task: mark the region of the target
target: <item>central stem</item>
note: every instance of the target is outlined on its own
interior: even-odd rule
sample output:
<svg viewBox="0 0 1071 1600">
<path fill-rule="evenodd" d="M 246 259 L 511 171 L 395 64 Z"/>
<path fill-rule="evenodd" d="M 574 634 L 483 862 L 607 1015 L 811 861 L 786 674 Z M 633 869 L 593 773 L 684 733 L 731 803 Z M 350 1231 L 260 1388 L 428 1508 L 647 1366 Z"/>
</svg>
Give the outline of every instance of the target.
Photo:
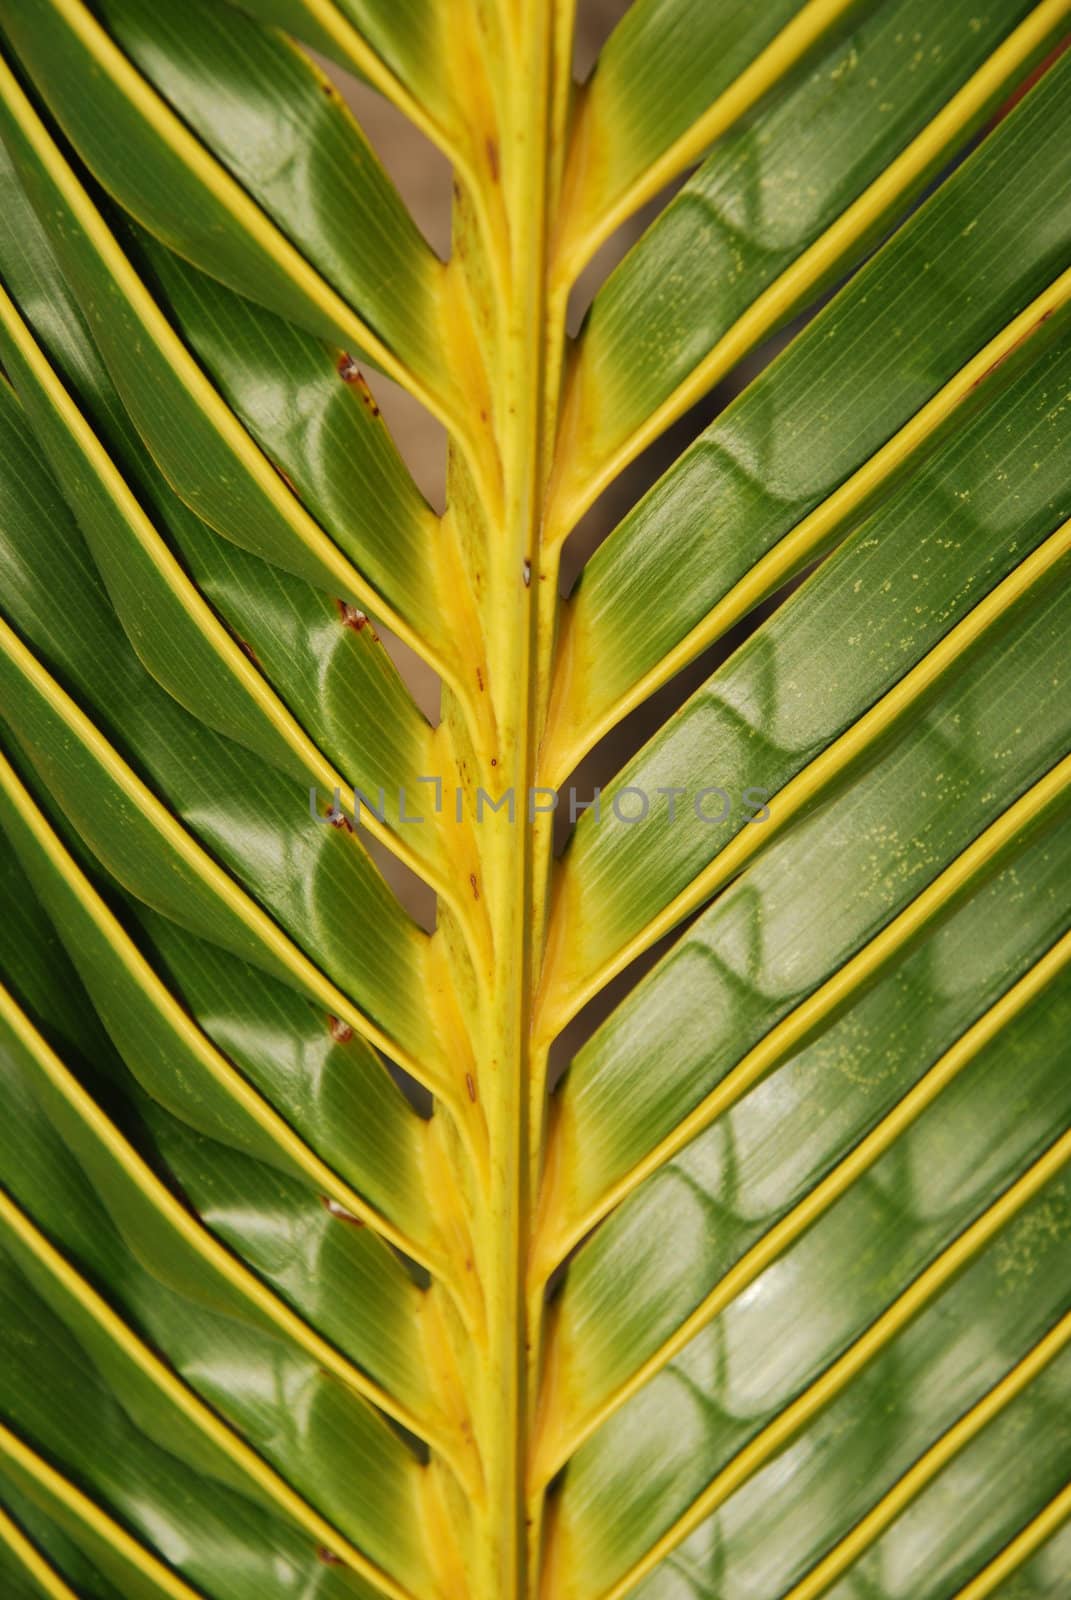
<svg viewBox="0 0 1071 1600">
<path fill-rule="evenodd" d="M 532 575 L 538 570 L 541 502 L 540 441 L 543 399 L 542 329 L 545 245 L 545 126 L 547 99 L 547 26 L 535 15 L 539 6 L 529 6 L 513 86 L 522 92 L 504 97 L 501 164 L 511 260 L 503 355 L 495 399 L 501 443 L 504 511 L 499 547 L 491 565 L 488 666 L 502 752 L 499 762 L 516 791 L 516 823 L 496 827 L 494 879 L 488 886 L 495 963 L 492 984 L 498 1083 L 488 1111 L 491 1181 L 487 1216 L 492 1256 L 486 1264 L 489 1353 L 484 1449 L 490 1508 L 488 1593 L 519 1600 L 527 1592 L 523 1511 L 527 1401 L 525 1389 L 526 1339 L 523 1289 L 529 1232 L 529 1139 L 527 1095 L 532 946 L 533 840 L 528 805 L 535 778 L 534 657 L 537 649 Z"/>
<path fill-rule="evenodd" d="M 537 1562 L 528 1555 L 525 1485 L 532 1392 L 530 1353 L 539 1342 L 525 1312 L 525 1285 L 541 1128 L 532 1126 L 529 1107 L 531 999 L 542 952 L 542 894 L 550 863 L 551 818 L 530 818 L 557 606 L 556 575 L 544 569 L 540 542 L 548 433 L 553 428 L 557 351 L 547 333 L 547 192 L 554 182 L 555 131 L 564 114 L 561 11 L 544 0 L 512 0 L 512 4 L 480 5 L 485 44 L 481 62 L 467 62 L 472 166 L 459 208 L 454 264 L 481 359 L 484 421 L 494 440 L 495 471 L 478 490 L 459 463 L 453 463 L 451 514 L 482 624 L 484 673 L 480 678 L 473 741 L 459 731 L 455 747 L 472 751 L 468 782 L 496 798 L 513 789 L 514 813 L 486 811 L 474 828 L 479 865 L 477 892 L 489 933 L 488 969 L 477 976 L 481 1015 L 471 1021 L 477 1090 L 472 1112 L 485 1131 L 486 1159 L 474 1203 L 474 1243 L 485 1314 L 484 1337 L 475 1356 L 473 1424 L 485 1485 L 470 1563 L 478 1600 L 524 1600 L 537 1590 Z M 486 501 L 491 476 L 496 477 L 494 506 Z"/>
</svg>

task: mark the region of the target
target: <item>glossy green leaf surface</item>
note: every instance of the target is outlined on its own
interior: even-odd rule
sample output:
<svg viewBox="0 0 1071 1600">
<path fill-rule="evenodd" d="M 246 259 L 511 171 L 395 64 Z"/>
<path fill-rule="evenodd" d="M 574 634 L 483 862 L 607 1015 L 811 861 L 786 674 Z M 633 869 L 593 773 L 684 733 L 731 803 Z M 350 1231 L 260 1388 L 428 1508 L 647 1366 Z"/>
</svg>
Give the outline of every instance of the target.
<svg viewBox="0 0 1071 1600">
<path fill-rule="evenodd" d="M 773 1074 L 742 1090 L 732 1107 L 633 1194 L 582 1250 L 561 1297 L 558 1334 L 563 1377 L 592 1412 L 650 1358 L 742 1258 L 762 1267 L 761 1241 L 788 1218 L 784 1231 L 802 1234 L 813 1219 L 806 1200 L 843 1162 L 842 1177 L 828 1186 L 829 1204 L 852 1212 L 861 1188 L 840 1189 L 855 1173 L 853 1161 L 867 1163 L 859 1183 L 895 1193 L 902 1175 L 933 1160 L 938 1169 L 947 1166 L 944 1119 L 976 1125 L 979 1137 L 1003 1143 L 1008 1138 L 999 1113 L 1002 1097 L 1028 1106 L 1045 1101 L 1031 1074 L 1054 1074 L 1049 1091 L 1058 1097 L 1067 1074 L 1060 1042 L 1066 1027 L 1068 976 L 1063 967 L 1014 1020 L 953 1069 L 947 1090 L 919 1091 L 920 1109 L 897 1140 L 899 1109 L 908 1095 L 972 1027 L 987 1037 L 986 1014 L 1026 976 L 1067 931 L 1064 896 L 1071 832 L 1065 822 L 1033 843 L 812 1040 L 793 1049 Z M 773 1130 L 792 1125 L 792 1152 L 784 1149 Z M 673 1217 L 691 1215 L 694 1226 L 673 1231 Z M 673 1250 L 658 1247 L 663 1234 L 673 1234 Z"/>
<path fill-rule="evenodd" d="M 0 244 L 4 272 L 26 315 L 7 305 L 3 321 L 9 372 L 58 453 L 60 473 L 125 628 L 144 665 L 195 714 L 311 784 L 327 780 L 325 761 L 339 764 L 328 788 L 339 776 L 371 799 L 401 783 L 412 792 L 432 761 L 429 728 L 410 702 L 375 633 L 337 601 L 216 540 L 173 492 L 143 452 L 34 215 L 8 167 L 4 176 L 5 207 L 16 225 Z M 332 377 L 280 395 L 281 375 L 250 373 L 245 392 L 267 430 L 282 423 L 289 446 L 276 433 L 267 441 L 295 471 L 300 451 L 310 475 L 324 464 L 325 499 L 340 505 L 374 506 L 374 528 L 389 528 L 395 549 L 410 518 L 420 528 L 420 503 L 409 478 L 392 469 L 409 501 L 392 524 L 387 517 L 390 477 L 356 470 L 367 461 L 368 430 L 378 431 L 368 407 Z M 286 342 L 287 326 L 271 318 L 271 327 L 250 328 L 246 352 L 271 343 L 293 377 L 303 346 Z M 278 701 L 264 713 L 264 674 L 296 713 L 295 722 Z M 220 311 L 256 318 L 250 305 L 230 296 Z M 233 644 L 221 637 L 201 594 L 236 637 Z M 225 667 L 229 652 L 233 713 L 226 719 L 228 685 Z M 131 538 L 140 566 L 131 574 L 126 553 Z M 242 649 L 262 674 L 260 683 L 235 650 Z M 187 566 L 191 583 L 176 570 L 171 551 Z M 73 448 L 67 422 L 82 430 Z M 354 552 L 372 567 L 366 545 Z M 412 840 L 417 851 L 427 844 L 422 834 Z M 379 453 L 390 469 L 388 444 Z"/>
<path fill-rule="evenodd" d="M 415 104 L 438 113 L 446 100 L 440 54 L 449 13 L 442 0 L 327 0 L 326 5 L 319 0 L 228 0 L 240 10 L 296 37 L 345 67 L 365 75 L 369 70 L 369 55 L 379 60 L 397 80 L 418 97 Z"/>
<path fill-rule="evenodd" d="M 1004 647 L 1003 628 L 1020 601 L 1016 570 L 1053 535 L 1056 543 L 1037 561 L 1036 583 L 1066 586 L 1071 543 L 1058 531 L 1071 515 L 1071 489 L 1065 464 L 1071 451 L 1070 339 L 1065 333 L 1047 348 L 1030 345 L 1031 361 L 984 403 L 982 390 L 959 426 L 840 547 L 804 587 L 765 623 L 616 778 L 602 799 L 604 817 L 586 816 L 572 845 L 570 908 L 596 898 L 604 911 L 596 928 L 586 930 L 563 918 L 562 938 L 576 961 L 596 967 L 632 938 L 744 828 L 756 830 L 745 848 L 763 849 L 762 806 L 840 737 L 844 754 L 829 762 L 828 786 L 841 780 L 850 762 L 866 757 L 899 719 L 920 716 L 933 686 L 927 681 L 890 703 L 889 695 L 989 596 L 994 597 L 984 635 L 949 653 L 947 672 L 984 671 L 985 651 Z M 860 735 L 859 718 L 871 710 L 874 733 Z M 845 749 L 843 740 L 855 724 L 860 749 Z M 907 529 L 918 531 L 906 550 Z"/>
<path fill-rule="evenodd" d="M 343 1513 L 338 1483 L 352 1467 L 345 1456 L 364 1435 L 364 1448 L 376 1451 L 384 1496 L 405 1494 L 405 1450 L 395 1456 L 395 1487 L 382 1469 L 388 1435 L 337 1382 L 325 1381 L 314 1360 L 227 1284 L 202 1253 L 180 1258 L 149 1207 L 151 1187 L 135 1187 L 54 1088 L 46 1094 L 23 1049 L 4 1053 L 11 1066 L 5 1094 L 19 1110 L 17 1139 L 11 1122 L 5 1157 L 5 1184 L 89 1280 L 114 1284 L 119 1308 L 133 1327 L 145 1325 L 154 1343 L 167 1327 L 168 1350 L 177 1370 L 215 1407 L 227 1396 L 223 1409 L 286 1474 L 293 1474 L 330 1516 Z M 155 1132 L 155 1160 L 166 1182 L 190 1198 L 199 1191 L 198 1174 L 217 1185 L 225 1178 L 226 1159 L 218 1146 L 208 1167 L 189 1141 L 174 1143 L 181 1127 L 136 1093 L 136 1086 L 101 1034 L 71 969 L 54 946 L 46 919 L 32 911 L 17 866 L 5 862 L 6 904 L 20 919 L 7 927 L 6 956 L 17 951 L 13 964 L 20 1002 L 32 1013 L 51 999 L 58 970 L 67 1005 L 49 1020 L 56 1044 L 74 1059 L 97 1061 L 129 1104 L 131 1093 Z M 211 1449 L 203 1431 L 176 1419 L 170 1405 L 169 1448 L 200 1470 L 210 1459 L 214 1474 L 250 1493 L 248 1474 L 237 1473 L 232 1460 Z M 287 1247 L 276 1223 L 277 1259 L 260 1263 L 288 1295 L 302 1301 L 301 1248 Z M 166 1399 L 141 1375 L 132 1397 L 129 1371 L 121 1391 L 148 1435 Z M 130 1358 L 100 1333 L 99 1319 L 87 1323 L 83 1311 L 79 1322 L 92 1330 L 93 1352 L 110 1376 Z M 308 1397 L 278 1437 L 270 1396 L 287 1392 Z M 56 1185 L 56 1155 L 61 1137 L 72 1143 L 80 1164 L 66 1167 L 64 1184 Z M 198 1194 L 214 1230 L 227 1237 L 226 1212 Z M 344 1255 L 353 1230 L 339 1228 L 321 1207 L 315 1208 L 324 1229 L 333 1226 Z M 54 1302 L 64 1287 L 38 1266 L 35 1271 Z M 353 1503 L 341 1526 L 353 1536 Z"/>
<path fill-rule="evenodd" d="M 188 0 L 0 0 L 0 1597 L 55 1600 L 1064 1600 L 1071 1522 L 1071 415 L 1070 0 L 779 0 L 760 8 L 731 0 Z"/>
<path fill-rule="evenodd" d="M 797 9 L 789 0 L 781 0 L 760 10 L 731 0 L 705 5 L 695 0 L 644 0 L 628 9 L 599 57 L 585 114 L 596 128 L 603 124 L 614 131 L 613 147 L 607 151 L 600 187 L 613 200 L 684 133 L 776 36 Z"/>
<path fill-rule="evenodd" d="M 921 0 L 862 10 L 854 25 L 839 28 L 792 88 L 729 132 L 597 294 L 583 334 L 575 379 L 578 405 L 589 424 L 584 457 L 589 473 L 673 393 L 761 293 L 817 239 L 885 171 L 1030 9 L 1027 4 L 1001 6 L 980 17 L 969 0 L 934 8 Z M 826 276 L 842 274 L 881 225 L 882 210 L 868 217 L 868 234 L 851 234 L 824 267 Z M 912 180 L 915 189 L 943 154 L 938 149 Z M 692 51 L 688 32 L 681 30 L 662 36 Z M 906 196 L 890 185 L 889 203 L 903 206 Z M 710 9 L 710 27 L 722 22 Z M 814 283 L 800 286 L 813 297 Z"/>
<path fill-rule="evenodd" d="M 870 764 L 852 785 L 824 800 L 732 884 L 576 1057 L 560 1098 L 561 1132 L 583 1203 L 589 1203 L 656 1145 L 775 1023 L 801 1004 L 919 897 L 925 888 L 1055 765 L 1068 740 L 1069 726 L 1059 714 L 1035 728 L 1030 742 L 1014 738 L 1039 676 L 1060 683 L 1064 647 L 1065 587 L 1043 594 L 1002 629 L 999 642 L 969 677 L 960 677 L 916 715 L 909 730 L 892 742 L 884 762 Z M 660 1030 L 647 1021 L 669 1009 L 676 1018 L 673 1059 L 665 1061 Z M 1013 838 L 1034 821 L 1035 806 L 1027 800 Z M 661 1072 L 652 1071 L 651 1051 L 661 1054 Z M 989 757 L 994 748 L 1003 755 L 998 769 Z M 835 896 L 839 915 L 826 914 Z M 715 1032 L 711 1017 L 725 1019 Z"/>
<path fill-rule="evenodd" d="M 699 1526 L 672 1567 L 635 1592 L 654 1595 L 699 1593 L 722 1570 L 728 1545 L 737 1572 L 754 1573 L 781 1590 L 817 1556 L 807 1501 L 808 1480 L 822 1475 L 814 1487 L 826 1536 L 846 1530 L 897 1473 L 906 1471 L 935 1433 L 949 1426 L 1030 1351 L 1062 1307 L 1055 1280 L 1066 1244 L 1067 1194 L 1059 1185 L 1044 1191 L 935 1303 L 869 1363 L 865 1383 L 825 1407 L 809 1430 L 738 1495 L 733 1513 Z M 739 1449 L 763 1420 L 763 1411 L 747 1404 L 749 1334 L 741 1328 L 728 1347 L 692 1351 L 665 1383 L 649 1386 L 644 1414 L 623 1422 L 599 1459 L 600 1499 L 584 1508 L 591 1546 L 576 1557 L 592 1593 L 611 1576 L 603 1523 L 615 1549 L 637 1550 L 625 1528 L 642 1521 L 626 1485 L 636 1482 L 632 1451 L 647 1455 L 657 1437 L 665 1470 L 654 1484 L 647 1478 L 643 1520 L 659 1526 L 719 1467 L 730 1449 Z M 1069 1361 L 1055 1358 L 1017 1413 L 1004 1413 L 1005 1438 L 1031 1436 L 1030 1468 L 995 1499 L 1001 1516 L 961 1529 L 956 1562 L 938 1592 L 949 1592 L 949 1576 L 968 1574 L 991 1555 L 1003 1533 L 1041 1508 L 1065 1483 Z M 1001 1285 L 1016 1268 L 1032 1282 L 1031 1317 Z M 886 1418 L 880 1471 L 875 1469 L 870 1417 L 878 1405 Z M 924 1417 L 903 1402 L 906 1389 L 933 1396 Z M 879 1200 L 870 1236 L 883 1238 L 879 1222 L 896 1227 Z M 779 1528 L 777 1567 L 768 1553 L 771 1524 Z M 951 1355 L 958 1369 L 956 1384 L 940 1380 Z M 573 1478 L 578 1500 L 587 1476 L 579 1466 Z M 771 1491 L 788 1477 L 793 1491 L 775 1496 Z M 999 1463 L 1003 1439 L 986 1439 Z M 693 1383 L 710 1392 L 705 1404 L 697 1399 Z"/>
<path fill-rule="evenodd" d="M 417 371 L 429 370 L 428 323 L 433 313 L 437 265 L 337 96 L 326 93 L 306 61 L 278 36 L 245 21 L 229 8 L 200 2 L 170 16 L 137 0 L 117 0 L 100 14 L 101 27 L 80 0 L 23 4 L 0 14 L 24 62 L 92 171 L 128 211 L 179 251 L 236 288 L 256 281 L 265 304 L 318 333 L 348 340 L 362 323 Z M 122 158 L 131 139 L 143 157 L 136 166 Z M 86 96 L 85 83 L 93 82 L 98 98 Z"/>
<path fill-rule="evenodd" d="M 86 315 L 120 397 L 160 469 L 185 502 L 211 526 L 242 547 L 357 605 L 368 603 L 369 586 L 281 478 L 279 470 L 256 444 L 219 392 L 207 380 L 136 273 L 91 198 L 36 118 L 17 125 L 9 121 L 11 158 L 51 238 L 80 308 Z M 11 109 L 32 113 L 13 87 Z M 116 295 L 117 273 L 124 287 Z"/>
<path fill-rule="evenodd" d="M 1048 197 L 1071 183 L 1067 126 L 1071 69 L 1065 62 L 924 205 L 768 369 L 701 435 L 593 555 L 577 591 L 568 661 L 571 689 L 593 725 L 637 683 L 802 522 L 817 511 L 1064 270 L 1071 255 L 1066 216 L 1048 210 Z M 773 589 L 825 546 L 845 522 L 833 515 L 819 536 L 770 572 Z M 881 493 L 907 453 L 898 451 L 866 493 Z M 961 309 L 956 319 L 946 315 L 950 300 Z M 1046 226 L 1030 226 L 1040 213 Z"/>
</svg>

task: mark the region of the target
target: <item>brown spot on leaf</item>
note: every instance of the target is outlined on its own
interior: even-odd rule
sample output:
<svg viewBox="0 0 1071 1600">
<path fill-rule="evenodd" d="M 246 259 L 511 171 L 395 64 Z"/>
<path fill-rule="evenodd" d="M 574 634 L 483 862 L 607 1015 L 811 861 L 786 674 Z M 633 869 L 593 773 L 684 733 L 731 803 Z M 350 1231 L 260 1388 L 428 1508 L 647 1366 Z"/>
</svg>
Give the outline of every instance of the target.
<svg viewBox="0 0 1071 1600">
<path fill-rule="evenodd" d="M 470 883 L 475 900 L 479 900 L 480 896 L 478 882 L 475 872 L 469 875 Z"/>
<path fill-rule="evenodd" d="M 331 826 L 340 831 L 353 834 L 354 830 L 353 824 L 343 811 L 336 811 L 332 810 L 328 815 Z"/>
<path fill-rule="evenodd" d="M 484 692 L 484 681 L 481 668 L 477 666 L 476 671 L 476 676 L 478 687 L 481 693 Z"/>
<path fill-rule="evenodd" d="M 368 622 L 367 615 L 346 601 L 340 599 L 336 602 L 342 625 L 358 632 L 362 631 Z"/>
<path fill-rule="evenodd" d="M 485 145 L 489 167 L 493 182 L 498 184 L 500 180 L 500 165 L 499 148 L 496 140 L 489 136 L 486 140 Z"/>
<path fill-rule="evenodd" d="M 343 1044 L 349 1042 L 353 1036 L 353 1029 L 341 1019 L 332 1015 L 329 1019 L 329 1031 L 333 1039 L 338 1043 Z"/>
<path fill-rule="evenodd" d="M 340 1566 L 344 1564 L 342 1558 L 325 1546 L 319 1546 L 317 1549 L 317 1559 L 326 1565 Z"/>
<path fill-rule="evenodd" d="M 475 1103 L 477 1099 L 477 1095 L 475 1083 L 471 1073 L 466 1072 L 465 1079 L 467 1092 L 471 1102 Z"/>
<path fill-rule="evenodd" d="M 342 380 L 356 389 L 362 402 L 374 418 L 380 417 L 380 408 L 363 374 L 354 358 L 349 353 L 343 352 L 337 363 L 337 371 Z"/>
<path fill-rule="evenodd" d="M 297 495 L 297 489 L 294 480 L 280 467 L 276 465 L 275 469 L 282 480 L 293 494 Z"/>
<path fill-rule="evenodd" d="M 380 408 L 370 388 L 362 374 L 358 373 L 357 382 L 357 389 L 362 402 L 370 412 L 374 419 L 380 417 Z"/>
<path fill-rule="evenodd" d="M 259 668 L 260 664 L 258 657 L 250 644 L 244 639 L 238 636 L 237 641 L 242 650 L 253 663 Z"/>
<path fill-rule="evenodd" d="M 336 606 L 339 612 L 342 626 L 358 633 L 368 628 L 370 638 L 374 641 L 378 641 L 378 636 L 370 624 L 369 619 L 365 613 L 351 604 L 341 599 L 336 599 Z"/>
<path fill-rule="evenodd" d="M 321 1195 L 320 1200 L 325 1209 L 331 1216 L 352 1226 L 362 1228 L 366 1225 L 360 1218 L 349 1212 L 331 1197 Z"/>
</svg>

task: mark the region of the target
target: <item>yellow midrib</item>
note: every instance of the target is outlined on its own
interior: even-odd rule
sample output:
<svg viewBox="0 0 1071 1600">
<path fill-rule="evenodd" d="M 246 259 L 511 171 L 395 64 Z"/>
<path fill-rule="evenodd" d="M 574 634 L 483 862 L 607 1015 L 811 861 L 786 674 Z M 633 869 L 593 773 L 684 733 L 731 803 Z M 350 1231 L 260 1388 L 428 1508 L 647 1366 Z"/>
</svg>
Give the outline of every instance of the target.
<svg viewBox="0 0 1071 1600">
<path fill-rule="evenodd" d="M 469 387 L 474 398 L 486 389 L 500 470 L 500 494 L 480 507 L 487 527 L 469 529 L 473 591 L 483 593 L 483 679 L 472 738 L 470 779 L 494 796 L 513 786 L 518 808 L 515 822 L 489 813 L 475 832 L 478 855 L 477 885 L 490 928 L 490 954 L 478 977 L 482 1005 L 472 1022 L 474 1074 L 462 1115 L 487 1124 L 487 1156 L 474 1178 L 473 1225 L 476 1263 L 486 1309 L 485 1325 L 474 1342 L 471 1420 L 483 1470 L 483 1492 L 473 1504 L 467 1556 L 469 1600 L 525 1600 L 534 1593 L 536 1533 L 526 1526 L 525 1495 L 530 1373 L 527 1346 L 538 1344 L 538 1331 L 526 1326 L 524 1292 L 530 1226 L 530 1124 L 527 1090 L 533 966 L 540 960 L 541 938 L 534 911 L 549 849 L 549 830 L 528 827 L 524 803 L 535 769 L 543 717 L 540 687 L 548 681 L 557 583 L 540 583 L 544 437 L 554 425 L 553 378 L 559 347 L 547 309 L 547 192 L 555 180 L 553 128 L 569 107 L 560 30 L 568 9 L 539 0 L 519 0 L 507 18 L 501 7 L 484 15 L 478 47 L 453 41 L 452 71 L 465 81 L 472 147 L 485 153 L 473 206 L 479 248 L 494 240 L 499 256 L 466 269 L 467 251 L 454 251 L 460 303 L 472 306 L 484 331 L 485 372 L 476 367 L 481 353 L 457 330 L 457 359 L 470 362 Z M 448 701 L 444 709 L 458 757 L 467 745 L 461 715 Z M 460 497 L 453 511 L 459 522 L 475 514 Z"/>
</svg>

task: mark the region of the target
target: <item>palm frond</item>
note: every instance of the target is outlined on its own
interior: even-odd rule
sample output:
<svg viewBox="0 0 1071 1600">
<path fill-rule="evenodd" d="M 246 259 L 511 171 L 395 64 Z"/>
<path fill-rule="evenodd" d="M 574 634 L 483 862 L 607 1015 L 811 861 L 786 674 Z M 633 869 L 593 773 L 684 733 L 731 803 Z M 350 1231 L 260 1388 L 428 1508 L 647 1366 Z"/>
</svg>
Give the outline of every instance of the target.
<svg viewBox="0 0 1071 1600">
<path fill-rule="evenodd" d="M 1060 1600 L 1070 1557 L 1071 663 L 1071 54 L 1060 54 L 1069 1 L 632 0 L 583 84 L 573 79 L 576 0 L 0 0 L 0 1072 L 0 1585 L 17 1600 Z M 453 166 L 453 249 L 436 255 L 353 111 L 380 96 Z M 444 501 L 430 504 L 381 410 L 390 379 L 446 432 Z M 420 709 L 415 670 L 442 693 L 437 718 Z"/>
</svg>

